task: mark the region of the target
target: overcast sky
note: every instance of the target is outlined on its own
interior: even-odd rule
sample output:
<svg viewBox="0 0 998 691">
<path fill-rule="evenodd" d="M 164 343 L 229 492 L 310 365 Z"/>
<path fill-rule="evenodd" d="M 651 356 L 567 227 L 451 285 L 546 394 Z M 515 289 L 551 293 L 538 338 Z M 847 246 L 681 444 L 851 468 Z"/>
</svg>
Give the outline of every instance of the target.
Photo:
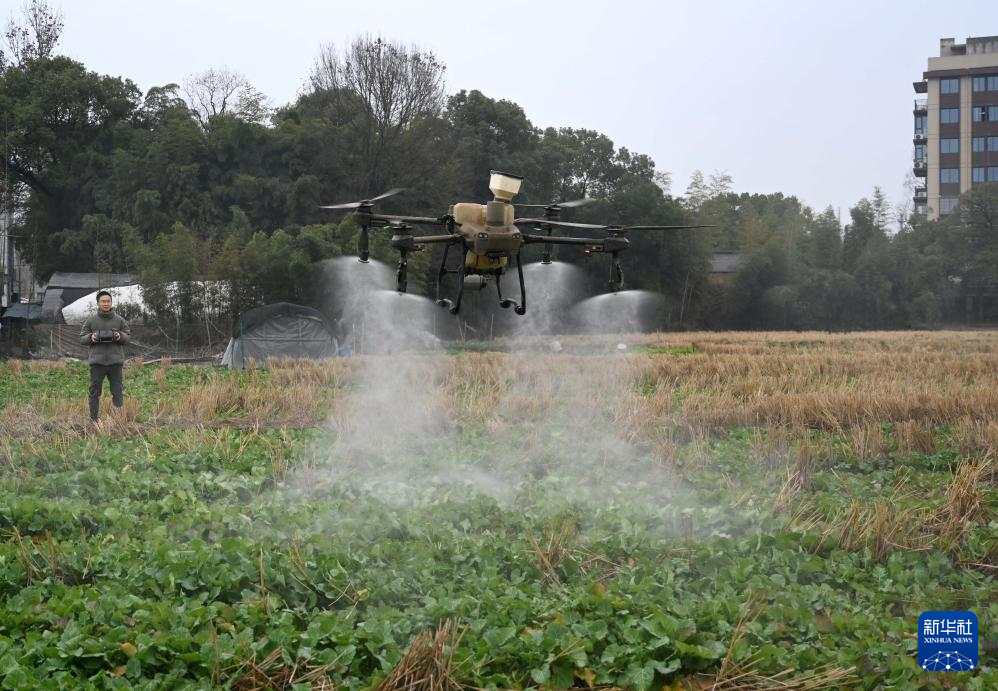
<svg viewBox="0 0 998 691">
<path fill-rule="evenodd" d="M 737 192 L 793 194 L 817 211 L 831 205 L 847 220 L 849 207 L 879 185 L 894 204 L 905 199 L 904 179 L 911 166 L 913 81 L 920 79 L 928 57 L 938 55 L 939 38 L 998 35 L 998 4 L 995 0 L 790 2 L 743 2 L 707 0 L 603 3 L 507 0 L 502 2 L 369 0 L 365 2 L 226 0 L 51 0 L 64 11 L 65 25 L 61 51 L 97 72 L 130 78 L 142 89 L 177 81 L 206 68 L 225 65 L 241 72 L 277 106 L 292 101 L 300 91 L 321 43 L 344 45 L 361 33 L 377 34 L 432 50 L 447 66 L 448 91 L 473 90 L 519 103 L 535 126 L 590 128 L 608 135 L 616 145 L 651 156 L 659 169 L 672 173 L 674 194 L 683 194 L 693 170 L 728 172 Z M 0 18 L 18 13 L 24 0 L 0 0 Z"/>
</svg>

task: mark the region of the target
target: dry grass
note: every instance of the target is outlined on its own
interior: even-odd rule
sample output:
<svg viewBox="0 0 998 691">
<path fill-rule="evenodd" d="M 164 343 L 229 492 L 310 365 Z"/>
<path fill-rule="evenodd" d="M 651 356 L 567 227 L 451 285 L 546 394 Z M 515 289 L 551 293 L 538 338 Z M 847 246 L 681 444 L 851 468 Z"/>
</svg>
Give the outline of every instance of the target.
<svg viewBox="0 0 998 691">
<path fill-rule="evenodd" d="M 959 420 L 955 426 L 955 441 L 961 454 L 966 457 L 977 455 L 989 454 L 994 455 L 998 450 L 998 419 L 974 419 L 969 417 Z"/>
<path fill-rule="evenodd" d="M 998 471 L 992 455 L 980 459 L 963 461 L 956 470 L 940 507 L 926 502 L 919 489 L 909 486 L 909 476 L 904 472 L 898 472 L 888 495 L 869 503 L 855 499 L 839 516 L 825 517 L 812 510 L 806 501 L 790 519 L 786 529 L 797 532 L 821 530 L 820 546 L 831 541 L 841 548 L 850 551 L 869 550 L 874 559 L 879 560 L 893 550 L 914 551 L 935 550 L 956 555 L 970 529 L 977 524 L 985 525 L 995 517 L 985 501 L 986 493 L 993 492 Z M 781 508 L 787 508 L 790 502 L 786 500 Z"/>
<path fill-rule="evenodd" d="M 993 455 L 989 454 L 980 459 L 965 461 L 958 467 L 948 490 L 942 512 L 938 516 L 934 528 L 940 539 L 940 548 L 946 551 L 953 551 L 961 544 L 968 530 L 976 523 L 987 524 L 992 517 L 984 502 L 984 487 L 994 488 L 997 468 Z"/>
<path fill-rule="evenodd" d="M 895 445 L 898 452 L 904 454 L 926 454 L 933 453 L 936 449 L 935 431 L 932 421 L 918 421 L 910 420 L 895 423 L 894 428 Z"/>
<path fill-rule="evenodd" d="M 168 358 L 163 358 L 160 362 L 160 366 L 154 370 L 152 376 L 157 385 L 157 388 L 161 393 L 166 391 L 166 378 L 167 372 L 170 368 L 172 363 Z"/>
<path fill-rule="evenodd" d="M 445 620 L 436 631 L 425 630 L 418 634 L 403 657 L 396 666 L 390 675 L 377 686 L 377 691 L 450 691 L 465 688 L 455 678 L 455 668 L 454 655 L 464 631 L 460 629 L 450 620 Z"/>
<path fill-rule="evenodd" d="M 16 557 L 23 569 L 24 585 L 29 586 L 37 582 L 56 582 L 71 585 L 78 585 L 84 582 L 93 583 L 93 575 L 90 553 L 81 559 L 79 555 L 68 554 L 47 528 L 42 534 L 27 535 L 15 527 L 9 531 L 0 532 L 16 549 Z"/>
<path fill-rule="evenodd" d="M 880 459 L 888 450 L 886 440 L 881 425 L 873 423 L 868 423 L 855 426 L 849 429 L 848 436 L 851 446 L 850 450 L 854 457 L 862 461 L 870 461 Z"/>
<path fill-rule="evenodd" d="M 752 655 L 742 660 L 735 660 L 735 647 L 745 636 L 747 628 L 763 612 L 763 607 L 751 598 L 743 608 L 741 616 L 732 634 L 727 653 L 715 675 L 696 675 L 682 680 L 683 687 L 691 691 L 702 691 L 708 689 L 719 691 L 815 691 L 820 689 L 843 688 L 856 681 L 854 667 L 842 668 L 831 664 L 816 670 L 802 674 L 792 668 L 768 675 L 758 670 L 759 656 Z"/>
<path fill-rule="evenodd" d="M 324 665 L 313 665 L 306 661 L 297 661 L 293 664 L 285 663 L 281 649 L 276 649 L 264 658 L 258 660 L 255 652 L 250 658 L 243 660 L 223 674 L 216 669 L 214 683 L 224 680 L 228 687 L 236 691 L 283 691 L 292 689 L 297 685 L 304 684 L 314 691 L 333 691 L 336 687 L 328 675 L 328 670 L 335 665 L 335 661 Z M 217 639 L 217 633 L 212 626 L 213 639 Z"/>
<path fill-rule="evenodd" d="M 558 529 L 549 530 L 545 536 L 539 542 L 528 529 L 526 535 L 531 547 L 530 553 L 534 556 L 538 567 L 543 575 L 545 582 L 552 584 L 560 584 L 560 579 L 557 572 L 559 566 L 569 553 L 568 544 L 576 531 L 576 525 L 571 521 L 565 520 Z"/>
<path fill-rule="evenodd" d="M 878 334 L 834 337 L 821 335 L 727 334 L 695 335 L 696 353 L 680 356 L 531 354 L 468 354 L 448 359 L 442 380 L 454 415 L 481 422 L 496 433 L 555 408 L 571 406 L 581 416 L 596 415 L 620 425 L 626 439 L 658 426 L 683 422 L 701 427 L 753 426 L 769 429 L 819 428 L 848 436 L 855 455 L 874 459 L 889 450 L 882 423 L 894 424 L 900 450 L 927 452 L 934 447 L 934 426 L 958 424 L 961 420 L 998 421 L 998 337 L 992 334 L 937 334 Z M 678 345 L 651 335 L 647 344 L 665 347 Z"/>
<path fill-rule="evenodd" d="M 775 504 L 776 510 L 786 510 L 800 492 L 810 492 L 813 486 L 813 478 L 819 462 L 818 451 L 806 435 L 794 446 L 791 456 L 791 461 L 787 466 L 784 479 Z"/>
<path fill-rule="evenodd" d="M 751 442 L 750 459 L 755 463 L 759 464 L 768 469 L 775 469 L 784 465 L 795 437 L 794 433 L 787 426 L 778 426 L 770 423 L 762 427 L 754 428 Z"/>
<path fill-rule="evenodd" d="M 823 429 L 847 438 L 850 452 L 863 459 L 879 458 L 890 449 L 883 425 L 891 425 L 894 445 L 902 453 L 930 453 L 937 445 L 935 428 L 943 424 L 958 428 L 961 444 L 978 450 L 998 446 L 998 334 L 978 332 L 878 333 L 840 335 L 791 333 L 658 334 L 634 338 L 637 344 L 664 348 L 694 345 L 695 353 L 685 355 L 529 353 L 467 353 L 460 356 L 406 356 L 395 375 L 434 394 L 433 406 L 452 418 L 479 423 L 495 434 L 561 410 L 583 419 L 597 418 L 614 425 L 626 442 L 647 438 L 654 429 L 684 424 L 703 429 L 746 426 L 767 431 L 757 452 L 779 466 L 779 446 L 804 429 Z M 233 418 L 315 423 L 338 390 L 349 390 L 359 377 L 399 368 L 399 361 L 371 356 L 318 362 L 286 359 L 267 361 L 269 380 L 254 370 L 247 371 L 241 386 L 235 377 L 203 381 L 178 396 L 163 396 L 148 417 L 151 424 L 161 419 L 180 424 Z M 65 363 L 13 361 L 5 366 L 14 377 L 24 370 L 65 367 Z M 69 403 L 65 408 L 36 405 L 34 413 L 56 420 L 64 413 L 77 416 L 81 409 Z M 152 376 L 158 388 L 164 391 L 170 362 L 163 360 Z M 565 339 L 566 349 L 596 348 L 600 339 Z M 13 423 L 0 420 L 0 434 L 9 430 Z"/>
</svg>

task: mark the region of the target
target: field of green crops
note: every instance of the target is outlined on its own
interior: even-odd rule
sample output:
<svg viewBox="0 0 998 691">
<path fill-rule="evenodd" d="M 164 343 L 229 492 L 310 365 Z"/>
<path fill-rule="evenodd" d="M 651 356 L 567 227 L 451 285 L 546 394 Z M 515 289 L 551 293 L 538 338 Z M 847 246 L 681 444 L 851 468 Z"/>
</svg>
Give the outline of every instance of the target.
<svg viewBox="0 0 998 691">
<path fill-rule="evenodd" d="M 922 452 L 900 442 L 902 423 L 880 418 L 874 444 L 847 426 L 698 425 L 680 416 L 692 399 L 681 375 L 650 377 L 648 367 L 699 367 L 711 349 L 665 345 L 629 355 L 566 355 L 555 381 L 522 380 L 514 354 L 443 354 L 431 356 L 399 381 L 382 382 L 377 358 L 306 367 L 284 363 L 239 374 L 209 368 L 149 366 L 126 369 L 127 408 L 91 429 L 84 417 L 85 365 L 0 363 L 0 688 L 569 688 L 998 688 L 996 556 L 998 552 L 997 472 L 991 453 L 962 450 L 956 423 L 937 420 Z M 917 617 L 924 610 L 972 610 L 980 618 L 980 666 L 971 673 L 922 672 L 917 662 Z M 599 402 L 607 387 L 584 372 L 605 362 L 621 369 L 620 409 Z"/>
</svg>

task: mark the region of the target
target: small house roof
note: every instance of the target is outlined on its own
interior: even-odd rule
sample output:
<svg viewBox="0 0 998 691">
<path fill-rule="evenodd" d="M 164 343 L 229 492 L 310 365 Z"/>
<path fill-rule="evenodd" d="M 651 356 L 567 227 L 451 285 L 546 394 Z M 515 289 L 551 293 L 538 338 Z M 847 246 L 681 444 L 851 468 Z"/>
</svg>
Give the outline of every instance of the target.
<svg viewBox="0 0 998 691">
<path fill-rule="evenodd" d="M 103 288 L 137 284 L 139 280 L 138 274 L 126 273 L 67 272 L 54 272 L 48 282 L 47 288 L 83 288 L 91 290 L 98 290 Z"/>
<path fill-rule="evenodd" d="M 25 319 L 35 321 L 41 320 L 42 316 L 42 305 L 37 303 L 17 303 L 7 308 L 2 315 L 2 319 Z"/>
<path fill-rule="evenodd" d="M 740 259 L 740 253 L 733 251 L 716 251 L 711 254 L 710 261 L 709 273 L 716 274 L 733 273 L 737 270 Z"/>
</svg>

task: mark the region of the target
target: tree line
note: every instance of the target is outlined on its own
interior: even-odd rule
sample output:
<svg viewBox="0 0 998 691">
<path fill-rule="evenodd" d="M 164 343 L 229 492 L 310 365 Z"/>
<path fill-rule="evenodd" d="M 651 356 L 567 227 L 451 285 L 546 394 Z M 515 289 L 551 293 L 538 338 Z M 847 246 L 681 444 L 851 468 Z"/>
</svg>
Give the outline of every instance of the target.
<svg viewBox="0 0 998 691">
<path fill-rule="evenodd" d="M 880 190 L 855 203 L 844 224 L 830 208 L 817 213 L 791 196 L 735 193 L 730 176 L 694 174 L 684 194 L 672 195 L 670 177 L 645 154 L 633 152 L 593 130 L 534 126 L 520 105 L 473 90 L 447 94 L 444 66 L 432 52 L 378 37 L 360 36 L 346 47 L 322 46 L 304 88 L 293 102 L 275 107 L 237 71 L 220 67 L 142 92 L 131 80 L 99 74 L 56 52 L 63 21 L 43 0 L 32 0 L 22 23 L 11 22 L 0 58 L 0 136 L 5 157 L 2 200 L 14 214 L 18 247 L 43 282 L 55 271 L 138 272 L 154 318 L 197 320 L 204 305 L 188 287 L 196 277 L 226 283 L 223 311 L 233 315 L 250 306 L 280 300 L 324 306 L 321 261 L 355 251 L 358 227 L 319 208 L 322 204 L 363 199 L 399 185 L 408 191 L 385 201 L 383 211 L 438 217 L 454 201 L 487 200 L 489 169 L 509 170 L 527 178 L 518 203 L 543 203 L 589 196 L 602 201 L 576 210 L 571 220 L 643 224 L 711 223 L 710 230 L 632 234 L 632 251 L 624 254 L 627 286 L 661 292 L 672 307 L 670 326 L 721 328 L 894 328 L 994 317 L 989 299 L 996 283 L 998 185 L 983 184 L 964 195 L 958 212 L 934 223 L 915 216 L 897 219 Z M 410 291 L 432 294 L 436 254 L 420 253 L 410 261 Z M 564 248 L 557 259 L 579 264 L 593 293 L 603 290 L 607 273 L 605 264 Z M 710 257 L 715 250 L 738 251 L 736 271 L 724 284 L 710 279 Z M 395 258 L 385 233 L 373 233 L 372 256 L 393 265 Z"/>
</svg>

